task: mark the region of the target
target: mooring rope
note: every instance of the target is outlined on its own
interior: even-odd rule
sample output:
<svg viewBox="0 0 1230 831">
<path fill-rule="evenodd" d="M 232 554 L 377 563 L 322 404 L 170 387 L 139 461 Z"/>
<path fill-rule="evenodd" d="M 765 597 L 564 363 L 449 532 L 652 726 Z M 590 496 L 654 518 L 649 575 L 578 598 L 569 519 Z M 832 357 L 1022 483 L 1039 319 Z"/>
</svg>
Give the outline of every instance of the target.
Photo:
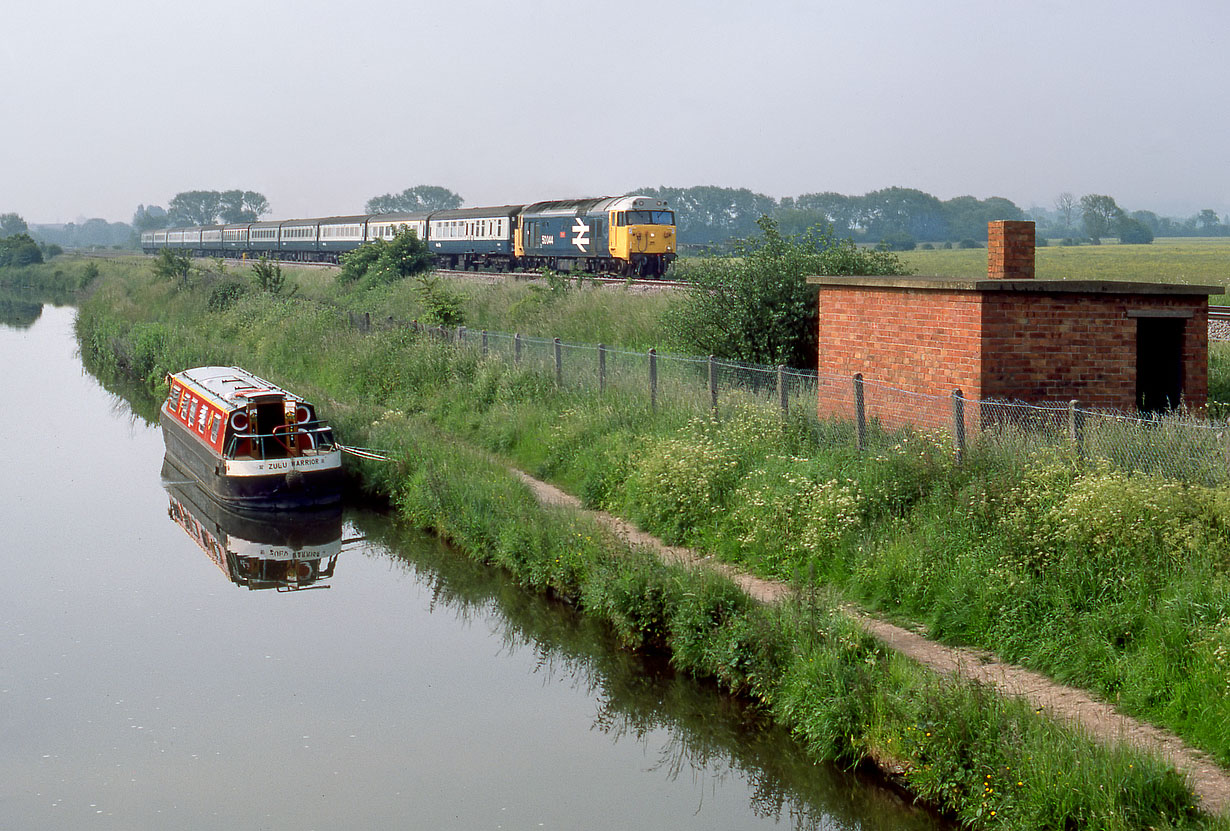
<svg viewBox="0 0 1230 831">
<path fill-rule="evenodd" d="M 335 442 L 335 446 L 344 453 L 348 453 L 357 457 L 370 460 L 383 461 L 391 461 L 393 457 L 386 452 L 365 448 L 345 446 Z"/>
</svg>

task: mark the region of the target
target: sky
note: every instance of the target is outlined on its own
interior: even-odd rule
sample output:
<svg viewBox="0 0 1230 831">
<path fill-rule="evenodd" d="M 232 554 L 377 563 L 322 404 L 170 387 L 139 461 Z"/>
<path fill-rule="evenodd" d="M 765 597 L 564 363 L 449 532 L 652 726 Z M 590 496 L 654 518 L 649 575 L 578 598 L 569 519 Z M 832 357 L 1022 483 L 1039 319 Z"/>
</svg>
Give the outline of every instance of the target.
<svg viewBox="0 0 1230 831">
<path fill-rule="evenodd" d="M 1222 0 L 1037 0 L 1027 3 L 890 0 L 589 0 L 277 1 L 8 0 L 0 21 L 0 213 L 14 211 L 33 224 L 100 218 L 129 222 L 138 204 L 163 205 L 184 190 L 256 190 L 268 197 L 272 218 L 360 213 L 368 198 L 422 184 L 448 187 L 473 206 L 619 194 L 643 187 L 740 186 L 777 198 L 827 190 L 855 196 L 889 186 L 913 187 L 938 196 L 1006 197 L 1022 207 L 1051 206 L 1060 192 L 1110 194 L 1123 208 L 1185 218 L 1204 208 L 1230 214 L 1230 101 L 1230 4 Z"/>
</svg>

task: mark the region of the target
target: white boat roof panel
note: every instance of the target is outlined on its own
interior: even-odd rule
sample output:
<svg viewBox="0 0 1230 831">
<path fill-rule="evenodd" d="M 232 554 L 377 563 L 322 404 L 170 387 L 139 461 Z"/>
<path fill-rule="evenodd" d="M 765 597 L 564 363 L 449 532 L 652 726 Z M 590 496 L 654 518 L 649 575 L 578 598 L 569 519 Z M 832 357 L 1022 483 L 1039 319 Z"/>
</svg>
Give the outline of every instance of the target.
<svg viewBox="0 0 1230 831">
<path fill-rule="evenodd" d="M 216 401 L 231 409 L 243 406 L 259 397 L 263 397 L 271 394 L 294 401 L 302 401 L 299 397 L 239 367 L 206 366 L 187 369 L 172 376 L 214 397 Z"/>
</svg>

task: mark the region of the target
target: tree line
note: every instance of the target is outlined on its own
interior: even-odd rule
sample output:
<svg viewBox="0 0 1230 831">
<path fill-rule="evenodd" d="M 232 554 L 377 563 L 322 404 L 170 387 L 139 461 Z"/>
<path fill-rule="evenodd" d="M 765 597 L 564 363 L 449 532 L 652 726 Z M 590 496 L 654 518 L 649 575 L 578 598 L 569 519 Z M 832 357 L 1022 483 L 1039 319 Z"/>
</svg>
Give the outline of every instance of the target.
<svg viewBox="0 0 1230 831">
<path fill-rule="evenodd" d="M 1188 218 L 1165 217 L 1147 210 L 1126 211 L 1108 195 L 1061 193 L 1050 206 L 1024 209 L 1005 197 L 978 198 L 966 195 L 943 200 L 915 188 L 889 187 L 857 196 L 827 191 L 777 199 L 748 189 L 708 185 L 688 187 L 647 187 L 628 192 L 662 198 L 675 210 L 680 244 L 693 251 L 728 251 L 735 240 L 756 236 L 760 218 L 771 217 L 783 235 L 801 234 L 814 227 L 830 228 L 837 237 L 894 250 L 908 250 L 918 245 L 977 245 L 985 241 L 988 221 L 1030 219 L 1036 222 L 1040 244 L 1049 237 L 1072 245 L 1115 237 L 1126 243 L 1147 243 L 1157 236 L 1230 236 L 1230 220 L 1207 208 Z M 137 246 L 141 232 L 172 227 L 253 222 L 271 213 L 268 198 L 256 191 L 234 189 L 225 191 L 193 190 L 177 193 L 165 206 L 139 204 L 129 224 L 94 218 L 79 224 L 35 227 L 28 232 L 42 242 L 67 248 Z M 465 202 L 459 194 L 438 185 L 418 185 L 399 191 L 368 198 L 362 212 L 370 214 L 460 208 Z"/>
<path fill-rule="evenodd" d="M 1052 208 L 1022 208 L 1007 198 L 959 196 L 945 201 L 918 189 L 891 187 L 856 196 L 831 192 L 811 193 L 778 199 L 743 188 L 701 186 L 688 188 L 648 187 L 633 191 L 666 200 L 676 212 L 680 244 L 697 248 L 727 248 L 733 240 L 754 235 L 758 219 L 771 216 L 784 234 L 799 234 L 814 226 L 830 227 L 837 236 L 894 250 L 909 250 L 920 243 L 977 245 L 986 241 L 987 223 L 994 220 L 1035 220 L 1039 240 L 1062 239 L 1069 243 L 1099 242 L 1106 237 L 1117 237 L 1125 243 L 1148 243 L 1156 236 L 1230 236 L 1230 218 L 1222 219 L 1211 208 L 1185 220 L 1166 218 L 1149 211 L 1126 212 L 1109 195 L 1089 194 L 1078 198 L 1069 193 L 1059 194 Z"/>
</svg>

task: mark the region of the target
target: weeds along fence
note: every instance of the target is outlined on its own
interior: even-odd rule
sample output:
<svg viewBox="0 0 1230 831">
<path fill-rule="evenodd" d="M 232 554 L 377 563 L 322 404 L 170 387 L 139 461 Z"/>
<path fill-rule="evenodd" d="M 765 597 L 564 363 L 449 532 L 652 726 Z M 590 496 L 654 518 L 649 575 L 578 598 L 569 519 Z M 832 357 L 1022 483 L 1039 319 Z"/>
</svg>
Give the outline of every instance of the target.
<svg viewBox="0 0 1230 831">
<path fill-rule="evenodd" d="M 974 451 L 1009 454 L 1022 459 L 1044 448 L 1057 448 L 1091 462 L 1103 462 L 1124 470 L 1155 474 L 1191 483 L 1209 485 L 1230 485 L 1230 426 L 1180 411 L 1154 416 L 1084 408 L 1076 401 L 1042 405 L 965 398 L 959 389 L 944 396 L 923 395 L 864 378 L 821 375 L 815 372 L 706 358 L 624 350 L 606 346 L 564 343 L 559 339 L 457 327 L 449 328 L 387 319 L 376 324 L 381 328 L 405 327 L 552 379 L 556 385 L 586 394 L 609 395 L 644 401 L 648 406 L 719 418 L 742 407 L 772 408 L 783 420 L 802 421 L 830 436 L 841 435 L 861 450 L 879 450 L 898 444 L 902 431 L 921 432 L 949 446 L 958 464 Z M 374 326 L 369 316 L 350 313 L 351 325 L 368 332 Z"/>
</svg>

